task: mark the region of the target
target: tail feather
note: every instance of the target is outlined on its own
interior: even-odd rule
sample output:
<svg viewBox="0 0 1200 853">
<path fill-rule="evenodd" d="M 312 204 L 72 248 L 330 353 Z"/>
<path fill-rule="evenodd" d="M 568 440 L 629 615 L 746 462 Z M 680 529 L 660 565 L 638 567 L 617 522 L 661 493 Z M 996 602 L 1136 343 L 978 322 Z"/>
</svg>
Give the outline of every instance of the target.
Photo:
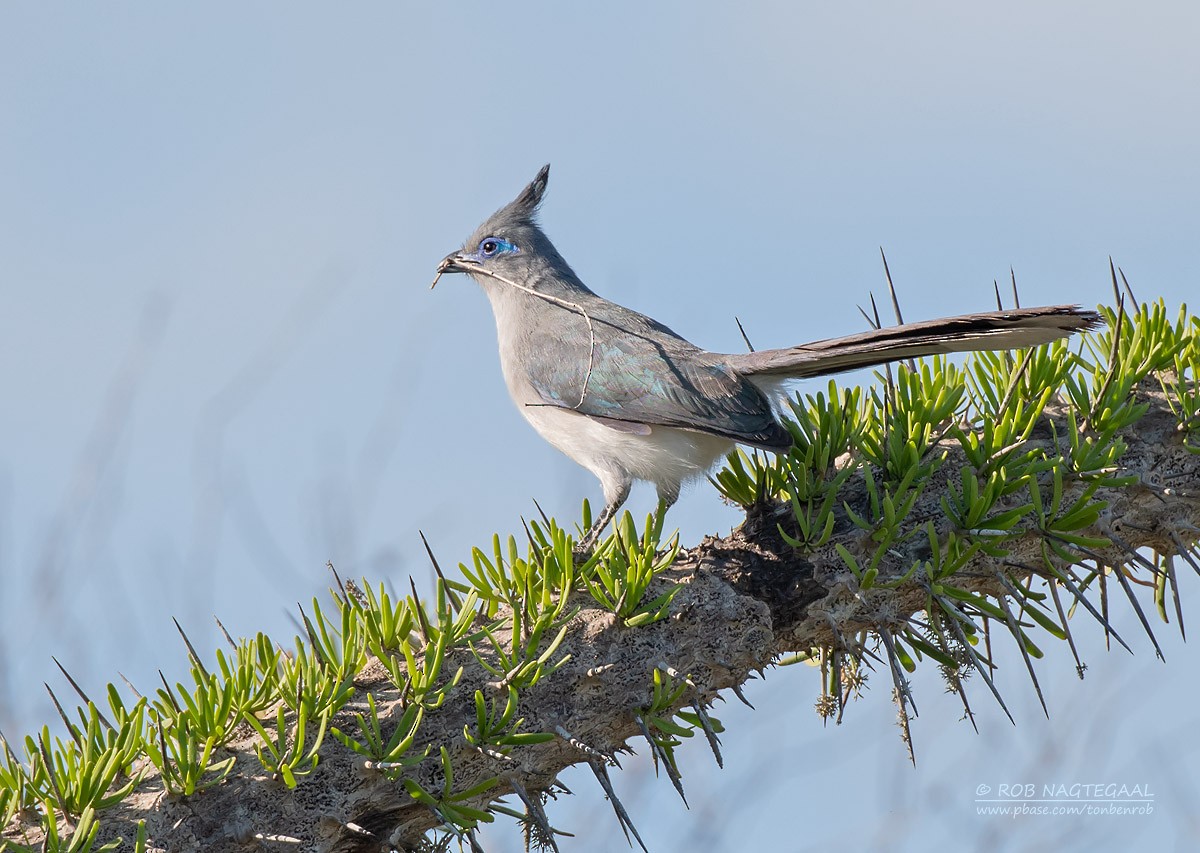
<svg viewBox="0 0 1200 853">
<path fill-rule="evenodd" d="M 785 348 L 726 356 L 729 365 L 740 374 L 748 376 L 775 376 L 783 378 L 805 378 L 836 373 L 913 357 L 965 351 L 1017 349 L 1039 345 L 1099 326 L 1103 321 L 1098 313 L 1069 305 L 978 313 L 906 324 Z"/>
</svg>

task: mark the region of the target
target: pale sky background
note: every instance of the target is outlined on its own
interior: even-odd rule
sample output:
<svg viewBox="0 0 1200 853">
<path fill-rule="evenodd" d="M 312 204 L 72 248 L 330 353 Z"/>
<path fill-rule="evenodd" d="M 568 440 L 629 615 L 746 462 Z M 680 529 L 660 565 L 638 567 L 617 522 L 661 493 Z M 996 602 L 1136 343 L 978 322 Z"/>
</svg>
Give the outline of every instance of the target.
<svg viewBox="0 0 1200 853">
<path fill-rule="evenodd" d="M 291 637 L 290 611 L 327 587 L 326 559 L 347 576 L 428 578 L 419 529 L 446 566 L 535 513 L 532 498 L 563 520 L 600 492 L 593 478 L 536 437 L 506 398 L 487 302 L 464 277 L 427 290 L 437 261 L 551 161 L 544 226 L 573 267 L 599 293 L 653 315 L 707 349 L 740 350 L 735 314 L 760 348 L 862 330 L 856 307 L 884 285 L 878 247 L 885 247 L 908 320 L 993 307 L 992 281 L 1015 269 L 1025 303 L 1107 301 L 1107 256 L 1123 267 L 1140 297 L 1194 302 L 1200 274 L 1200 7 L 1186 2 L 912 3 L 403 4 L 8 4 L 0 7 L 0 724 L 12 740 L 53 718 L 41 681 L 69 694 L 49 657 L 55 654 L 94 695 L 121 671 L 148 692 L 158 669 L 182 678 L 185 657 L 169 619 L 177 616 L 200 648 L 216 648 L 215 612 L 234 633 Z M 841 727 L 824 727 L 812 711 L 820 679 L 804 666 L 773 672 L 747 690 L 759 711 L 727 706 L 726 770 L 718 773 L 702 742 L 683 750 L 690 814 L 639 752 L 616 782 L 651 849 L 1042 849 L 1194 849 L 1198 836 L 1197 653 L 1156 622 L 1168 661 L 1161 665 L 1124 604 L 1114 620 L 1137 654 L 1105 653 L 1094 622 L 1075 619 L 1089 670 L 1081 683 L 1065 648 L 1053 647 L 1039 669 L 1052 717 L 1043 718 L 1015 654 L 1000 657 L 1017 728 L 1005 721 L 981 683 L 970 693 L 983 734 L 975 736 L 931 669 L 917 675 L 916 770 L 906 762 L 884 672 Z M 1146 784 L 1156 799 L 1152 816 L 1001 819 L 975 815 L 977 786 L 1035 782 Z M 550 808 L 554 823 L 579 835 L 567 851 L 619 850 L 625 842 L 590 774 L 566 775 L 577 796 Z M 704 483 L 686 494 L 669 518 L 689 544 L 738 520 Z M 507 822 L 484 836 L 489 851 L 518 850 L 520 832 Z M 1200 581 L 1185 574 L 1185 604 L 1200 632 Z M 630 508 L 643 515 L 653 496 L 640 489 Z"/>
</svg>

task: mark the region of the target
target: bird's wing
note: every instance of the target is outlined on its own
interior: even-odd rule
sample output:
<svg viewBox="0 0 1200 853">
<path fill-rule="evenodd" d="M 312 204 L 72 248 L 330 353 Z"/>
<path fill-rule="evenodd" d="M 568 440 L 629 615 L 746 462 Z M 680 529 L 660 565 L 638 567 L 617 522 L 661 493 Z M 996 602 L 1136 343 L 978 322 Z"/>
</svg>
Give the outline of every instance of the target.
<svg viewBox="0 0 1200 853">
<path fill-rule="evenodd" d="M 652 330 L 601 329 L 593 345 L 585 334 L 582 358 L 537 359 L 527 379 L 544 404 L 567 408 L 598 419 L 634 424 L 659 425 L 697 430 L 764 447 L 782 449 L 792 446 L 791 436 L 775 419 L 768 398 L 755 386 L 732 370 L 720 358 L 695 348 L 660 327 Z"/>
</svg>

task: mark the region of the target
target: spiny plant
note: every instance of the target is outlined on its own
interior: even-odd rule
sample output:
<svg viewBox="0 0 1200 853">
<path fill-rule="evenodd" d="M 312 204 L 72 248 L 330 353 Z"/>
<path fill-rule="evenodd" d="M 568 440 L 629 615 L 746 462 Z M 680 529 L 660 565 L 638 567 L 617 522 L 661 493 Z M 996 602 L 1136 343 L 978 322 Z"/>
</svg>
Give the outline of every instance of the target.
<svg viewBox="0 0 1200 853">
<path fill-rule="evenodd" d="M 500 815 L 519 820 L 528 846 L 556 850 L 564 832 L 551 826 L 545 808 L 563 768 L 581 761 L 593 770 L 630 841 L 642 842 L 608 775 L 632 739 L 643 738 L 655 764 L 683 795 L 676 750 L 701 730 L 719 765 L 721 723 L 708 712 L 715 698 L 770 665 L 807 661 L 820 669 L 819 715 L 839 719 L 876 669 L 886 669 L 905 735 L 916 708 L 908 675 L 932 660 L 975 723 L 966 682 L 972 674 L 1008 713 L 994 677 L 993 644 L 1009 636 L 1040 699 L 1036 664 L 1048 642 L 1074 644 L 1072 616 L 1080 613 L 1123 646 L 1109 619 L 1118 589 L 1158 648 L 1137 587 L 1145 587 L 1159 619 L 1183 625 L 1176 562 L 1200 571 L 1200 318 L 1118 295 L 1102 332 L 1016 354 L 980 353 L 957 365 L 940 358 L 883 370 L 872 388 L 828 386 L 789 402 L 794 449 L 774 457 L 737 449 L 712 479 L 724 498 L 747 509 L 748 522 L 728 537 L 685 550 L 657 513 L 640 526 L 626 512 L 589 556 L 575 554 L 575 537 L 549 517 L 527 523 L 522 537 L 494 537 L 489 550 L 475 549 L 450 579 L 429 550 L 437 579 L 428 598 L 374 581 L 336 582 L 329 598 L 300 609 L 301 634 L 286 648 L 261 633 L 217 651 L 208 667 L 187 639 L 188 677 L 131 699 L 109 684 L 104 712 L 66 675 L 82 702 L 73 718 L 60 709 L 63 730 L 0 743 L 0 851 L 148 849 L 171 831 L 156 803 L 186 801 L 193 814 L 238 803 L 264 825 L 209 815 L 222 843 L 278 842 L 303 850 L 477 848 L 477 829 Z M 324 811 L 297 818 L 293 799 L 283 827 L 282 792 L 315 791 Z M 1146 493 L 1159 503 L 1139 516 L 1131 497 Z"/>
</svg>

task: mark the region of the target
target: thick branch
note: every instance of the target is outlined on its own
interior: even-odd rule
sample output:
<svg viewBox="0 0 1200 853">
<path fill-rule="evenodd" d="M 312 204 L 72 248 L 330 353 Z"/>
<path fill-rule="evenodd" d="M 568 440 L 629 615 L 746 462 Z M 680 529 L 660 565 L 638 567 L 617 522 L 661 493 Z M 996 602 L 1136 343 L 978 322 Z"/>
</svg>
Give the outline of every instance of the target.
<svg viewBox="0 0 1200 853">
<path fill-rule="evenodd" d="M 667 620 L 629 629 L 585 595 L 576 593 L 580 608 L 555 659 L 566 653 L 571 659 L 551 676 L 521 693 L 519 715 L 526 719 L 525 731 L 558 732 L 554 741 L 515 749 L 507 760 L 481 753 L 463 740 L 463 729 L 474 724 L 473 692 L 495 695 L 494 678 L 464 648 L 451 652 L 443 671 L 464 667 L 463 679 L 443 707 L 425 715 L 420 740 L 434 746 L 429 758 L 411 774 L 427 791 L 442 791 L 438 747 L 449 748 L 457 791 L 498 775 L 501 783 L 471 804 L 479 808 L 518 786 L 535 796 L 551 787 L 562 770 L 573 763 L 605 761 L 622 752 L 641 731 L 635 714 L 648 703 L 655 668 L 691 681 L 680 702 L 707 704 L 720 690 L 735 687 L 786 651 L 843 648 L 863 633 L 895 628 L 929 605 L 929 590 L 918 574 L 895 589 L 860 590 L 831 543 L 804 557 L 784 543 L 777 526 L 788 528 L 791 516 L 787 506 L 764 506 L 752 511 L 746 524 L 725 538 L 710 538 L 683 553 L 659 583 L 682 582 Z M 230 746 L 238 767 L 225 784 L 188 798 L 167 797 L 156 777 L 104 816 L 102 836 L 133 838 L 137 819 L 146 819 L 150 838 L 164 850 L 187 851 L 262 849 L 263 837 L 276 834 L 298 840 L 287 849 L 352 853 L 421 845 L 424 832 L 442 822 L 436 814 L 330 737 L 325 740 L 318 769 L 293 791 L 266 777 L 253 752 L 254 737 L 247 735 Z M 1139 478 L 1135 486 L 1102 490 L 1109 507 L 1088 535 L 1121 541 L 1096 554 L 1111 566 L 1125 565 L 1132 559 L 1125 546 L 1176 552 L 1176 537 L 1193 544 L 1200 524 L 1200 457 L 1184 449 L 1174 416 L 1156 387 L 1146 382 L 1137 393 L 1151 409 L 1124 437 L 1123 472 Z M 998 573 L 1016 583 L 1045 569 L 1043 534 L 1033 530 L 1005 542 L 1008 557 L 979 559 L 954 577 L 965 588 L 998 596 L 1008 592 Z M 944 482 L 956 479 L 965 462 L 955 445 L 947 445 L 947 458 L 913 509 L 914 526 L 933 520 L 942 534 L 949 527 L 939 503 Z M 376 661 L 358 676 L 358 696 L 333 724 L 352 729 L 351 711 L 362 710 L 369 690 L 381 711 L 400 716 L 400 697 Z M 881 583 L 928 555 L 928 543 L 914 536 L 881 571 Z M 853 553 L 865 553 L 865 535 L 840 515 L 833 538 Z M 1069 429 L 1064 413 L 1047 410 L 1056 431 L 1043 430 L 1035 440 L 1047 444 Z M 863 482 L 851 480 L 844 488 L 849 505 L 865 502 Z M 1068 499 L 1085 485 L 1068 483 Z"/>
</svg>

